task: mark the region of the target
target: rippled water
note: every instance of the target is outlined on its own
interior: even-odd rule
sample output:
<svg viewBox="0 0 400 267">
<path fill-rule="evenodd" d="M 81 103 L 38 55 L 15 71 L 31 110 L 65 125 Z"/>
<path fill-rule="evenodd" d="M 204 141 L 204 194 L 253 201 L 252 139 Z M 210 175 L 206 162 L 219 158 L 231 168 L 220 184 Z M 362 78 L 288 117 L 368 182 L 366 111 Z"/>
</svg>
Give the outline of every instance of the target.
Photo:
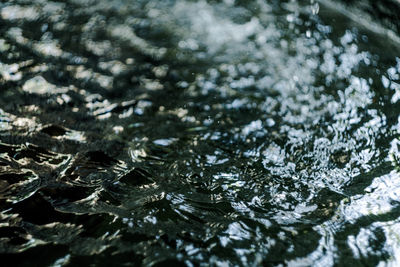
<svg viewBox="0 0 400 267">
<path fill-rule="evenodd" d="M 170 264 L 228 266 L 232 265 L 253 266 L 322 266 L 343 265 L 367 266 L 400 264 L 400 46 L 395 36 L 377 33 L 367 25 L 350 19 L 330 2 L 320 5 L 313 1 L 215 1 L 177 1 L 81 0 L 52 1 L 2 0 L 0 7 L 0 259 L 13 261 L 15 265 L 37 266 L 90 265 L 165 265 Z"/>
</svg>

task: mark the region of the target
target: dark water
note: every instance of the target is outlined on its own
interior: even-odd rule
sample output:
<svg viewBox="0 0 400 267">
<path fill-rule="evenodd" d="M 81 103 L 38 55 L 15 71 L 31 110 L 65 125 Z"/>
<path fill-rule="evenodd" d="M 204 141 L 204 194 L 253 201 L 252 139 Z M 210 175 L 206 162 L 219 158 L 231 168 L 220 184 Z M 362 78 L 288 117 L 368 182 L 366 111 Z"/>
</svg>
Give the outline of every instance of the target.
<svg viewBox="0 0 400 267">
<path fill-rule="evenodd" d="M 382 34 L 364 23 L 352 20 L 331 7 L 308 1 L 214 1 L 143 1 L 114 0 L 110 1 L 75 0 L 55 1 L 2 0 L 0 6 L 0 261 L 24 266 L 134 266 L 138 265 L 235 266 L 350 266 L 396 266 L 400 264 L 400 116 L 400 47 L 395 35 Z"/>
</svg>

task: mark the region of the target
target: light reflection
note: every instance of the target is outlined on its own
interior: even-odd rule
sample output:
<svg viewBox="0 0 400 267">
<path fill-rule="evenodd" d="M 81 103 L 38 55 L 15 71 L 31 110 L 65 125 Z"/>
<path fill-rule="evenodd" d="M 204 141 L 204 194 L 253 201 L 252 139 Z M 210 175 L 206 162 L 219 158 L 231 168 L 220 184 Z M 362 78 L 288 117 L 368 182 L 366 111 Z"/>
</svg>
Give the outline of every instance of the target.
<svg viewBox="0 0 400 267">
<path fill-rule="evenodd" d="M 371 78 L 364 69 L 377 68 L 374 55 L 366 50 L 353 30 L 339 31 L 339 25 L 324 25 L 317 19 L 322 7 L 318 4 L 281 3 L 279 8 L 265 1 L 255 1 L 252 7 L 238 7 L 238 1 L 227 0 L 217 3 L 211 1 L 131 2 L 116 0 L 110 2 L 74 1 L 81 22 L 74 24 L 75 15 L 65 11 L 71 2 L 3 7 L 0 12 L 2 19 L 9 22 L 43 20 L 38 39 L 32 39 L 27 27 L 16 25 L 5 30 L 5 39 L 0 39 L 0 51 L 13 56 L 17 45 L 35 54 L 35 59 L 20 63 L 0 63 L 1 81 L 18 83 L 18 92 L 48 100 L 23 107 L 26 117 L 18 117 L 0 110 L 0 130 L 2 134 L 12 130 L 20 131 L 18 138 L 45 139 L 55 151 L 70 150 L 67 159 L 53 165 L 40 153 L 28 151 L 44 163 L 39 177 L 78 189 L 83 186 L 90 192 L 74 201 L 64 200 L 63 205 L 52 199 L 59 193 L 45 183 L 43 193 L 58 209 L 69 215 L 113 214 L 115 220 L 104 228 L 120 227 L 118 217 L 128 229 L 120 229 L 149 239 L 139 245 L 126 242 L 141 251 L 149 263 L 154 253 L 149 247 L 161 247 L 157 255 L 177 252 L 177 258 L 203 261 L 213 252 L 210 262 L 221 266 L 230 262 L 217 251 L 219 245 L 233 253 L 236 264 L 267 264 L 275 246 L 282 246 L 281 254 L 292 258 L 283 262 L 289 265 L 334 265 L 344 242 L 353 252 L 355 259 L 377 253 L 370 248 L 370 238 L 375 238 L 375 229 L 382 229 L 386 238 L 384 251 L 388 251 L 396 264 L 399 252 L 396 220 L 362 226 L 339 241 L 352 223 L 356 225 L 364 218 L 380 218 L 395 211 L 399 197 L 399 170 L 381 174 L 379 164 L 387 164 L 385 157 L 389 145 L 392 164 L 399 168 L 398 140 L 388 140 L 399 133 L 399 125 L 390 125 L 390 119 L 380 102 L 380 90 L 394 93 L 389 102 L 396 104 L 400 98 L 399 83 L 400 61 Z M 69 108 L 75 113 L 68 125 L 76 125 L 80 131 L 41 122 L 57 120 L 41 113 L 44 106 L 57 116 Z M 108 232 L 97 239 L 88 239 L 81 245 L 94 250 L 81 252 L 86 255 L 107 252 L 109 237 Z M 308 249 L 306 256 L 296 257 L 299 250 L 293 240 L 303 234 L 305 240 L 315 233 L 320 235 Z M 134 175 L 119 181 L 129 166 L 143 167 L 156 175 Z M 68 30 L 72 38 L 79 37 L 79 50 L 52 32 Z M 118 163 L 100 153 L 91 160 L 81 154 L 94 149 L 106 150 L 118 159 Z M 64 163 L 70 167 L 72 176 L 58 170 Z M 24 156 L 18 163 L 27 167 L 33 161 Z M 15 202 L 34 196 L 36 191 L 19 197 Z M 71 254 L 77 253 L 83 247 L 72 245 Z M 360 180 L 365 181 L 365 188 L 355 188 Z M 67 87 L 60 86 L 61 81 L 74 83 Z M 61 16 L 64 12 L 71 16 L 71 22 Z M 32 186 L 30 179 L 18 186 Z M 305 235 L 299 225 L 310 227 Z M 1 159 L 10 161 L 6 152 Z M 306 19 L 310 13 L 316 21 Z M 176 226 L 181 235 L 173 233 Z M 203 244 L 204 236 L 211 242 Z M 350 187 L 358 193 L 348 193 Z M 61 262 L 70 260 L 68 255 Z"/>
</svg>

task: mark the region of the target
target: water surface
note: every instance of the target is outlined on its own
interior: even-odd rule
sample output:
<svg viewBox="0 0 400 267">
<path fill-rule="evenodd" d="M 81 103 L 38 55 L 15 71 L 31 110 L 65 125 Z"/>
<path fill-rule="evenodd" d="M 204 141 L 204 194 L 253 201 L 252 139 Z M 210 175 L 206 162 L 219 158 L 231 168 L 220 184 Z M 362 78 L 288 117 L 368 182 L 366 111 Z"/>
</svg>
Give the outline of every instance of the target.
<svg viewBox="0 0 400 267">
<path fill-rule="evenodd" d="M 352 265 L 357 266 L 400 265 L 400 116 L 400 46 L 396 39 L 351 19 L 333 5 L 320 5 L 313 1 L 249 1 L 129 0 L 97 1 L 86 0 L 42 1 L 13 0 L 0 3 L 0 254 L 17 265 L 60 266 L 121 266 L 181 264 L 188 266 L 310 266 Z"/>
</svg>

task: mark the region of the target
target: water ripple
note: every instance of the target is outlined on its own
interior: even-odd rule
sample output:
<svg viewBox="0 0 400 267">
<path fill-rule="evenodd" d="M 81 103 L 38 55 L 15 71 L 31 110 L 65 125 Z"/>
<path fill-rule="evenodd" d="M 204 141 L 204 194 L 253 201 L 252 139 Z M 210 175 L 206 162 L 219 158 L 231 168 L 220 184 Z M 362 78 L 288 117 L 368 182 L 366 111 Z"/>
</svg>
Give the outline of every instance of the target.
<svg viewBox="0 0 400 267">
<path fill-rule="evenodd" d="M 30 1 L 14 0 L 0 3 L 0 251 L 4 259 L 19 265 L 150 265 L 182 264 L 187 266 L 266 265 L 277 266 L 368 265 L 399 264 L 399 241 L 400 99 L 400 60 L 396 43 L 381 41 L 382 37 L 323 2 L 298 3 L 294 1 L 126 1 Z"/>
</svg>

